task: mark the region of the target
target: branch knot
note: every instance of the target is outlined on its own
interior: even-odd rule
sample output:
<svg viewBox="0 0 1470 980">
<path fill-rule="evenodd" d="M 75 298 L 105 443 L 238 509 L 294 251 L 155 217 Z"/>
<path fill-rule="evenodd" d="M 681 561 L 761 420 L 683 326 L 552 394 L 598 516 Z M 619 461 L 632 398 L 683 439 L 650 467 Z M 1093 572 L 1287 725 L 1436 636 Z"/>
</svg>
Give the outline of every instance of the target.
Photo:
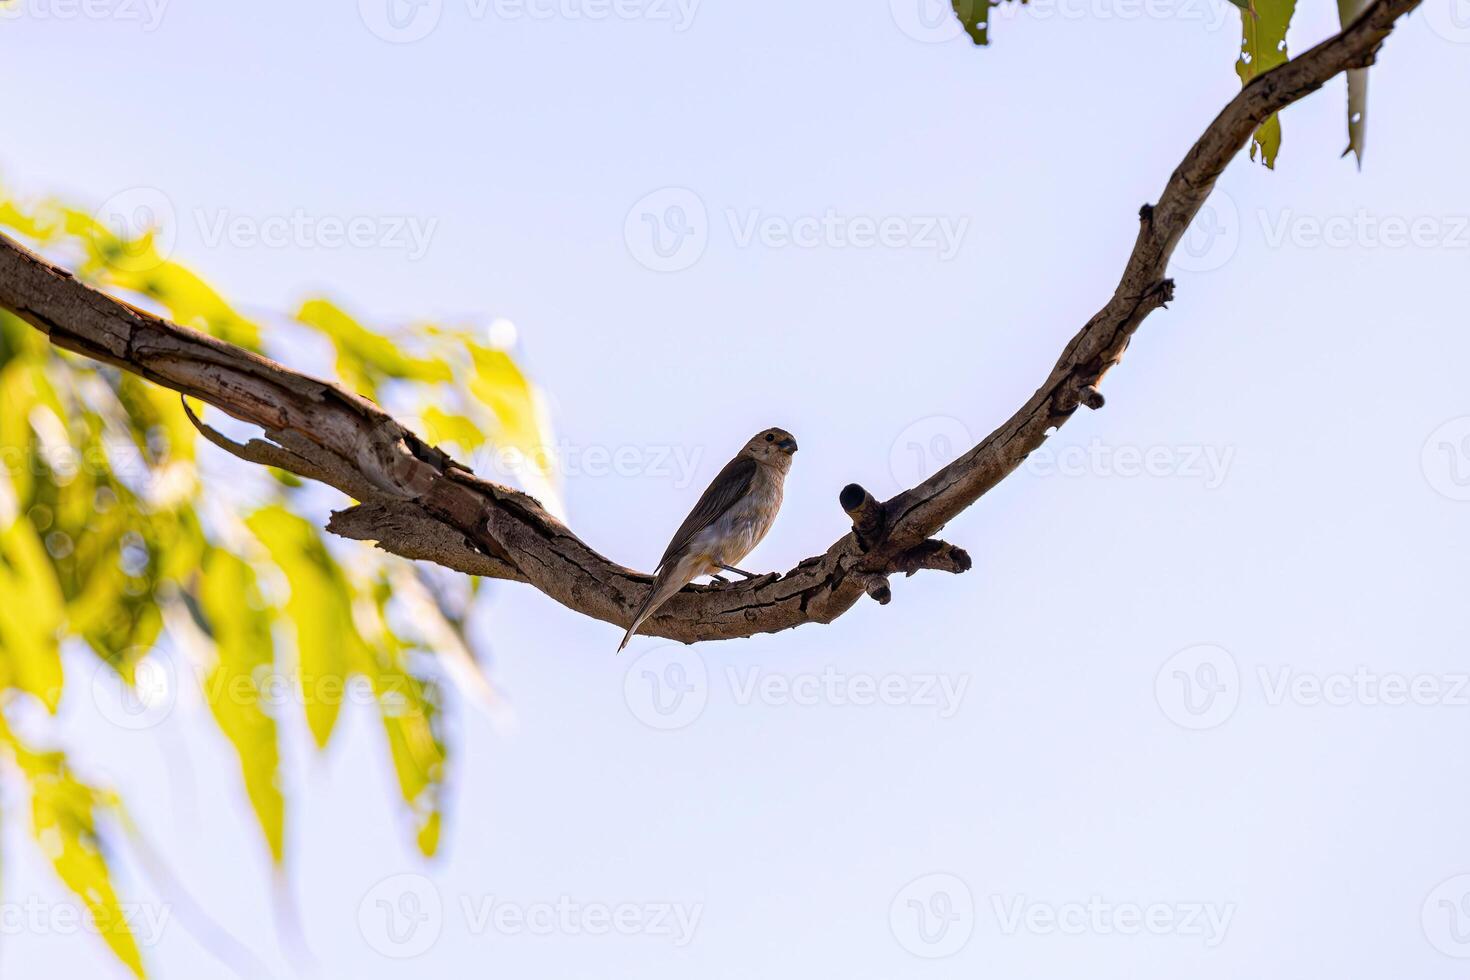
<svg viewBox="0 0 1470 980">
<path fill-rule="evenodd" d="M 929 539 L 897 556 L 892 564 L 895 570 L 904 572 L 906 577 L 910 577 L 920 570 L 927 569 L 945 571 L 955 574 L 960 574 L 972 569 L 972 560 L 965 550 L 938 539 Z"/>
<path fill-rule="evenodd" d="M 844 487 L 839 496 L 839 503 L 852 520 L 854 533 L 863 552 L 871 550 L 883 537 L 887 529 L 887 517 L 885 509 L 871 494 L 858 484 L 852 483 Z"/>
</svg>

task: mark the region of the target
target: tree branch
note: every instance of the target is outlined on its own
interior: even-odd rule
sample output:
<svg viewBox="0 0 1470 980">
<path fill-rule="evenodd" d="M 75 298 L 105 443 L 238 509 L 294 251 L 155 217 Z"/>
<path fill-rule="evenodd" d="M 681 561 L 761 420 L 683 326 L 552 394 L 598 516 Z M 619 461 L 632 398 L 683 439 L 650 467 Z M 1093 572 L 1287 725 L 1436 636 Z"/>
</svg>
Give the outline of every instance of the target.
<svg viewBox="0 0 1470 980">
<path fill-rule="evenodd" d="M 270 440 L 236 444 L 198 423 L 212 441 L 234 454 L 332 485 L 361 503 L 334 515 L 327 528 L 352 539 L 375 540 L 385 550 L 474 574 L 525 582 L 579 613 L 622 626 L 645 595 L 650 578 L 600 556 L 525 493 L 480 479 L 359 396 L 105 295 L 0 234 L 0 304 L 47 334 L 55 346 L 122 368 L 259 426 Z M 1157 204 L 1142 208 L 1137 238 L 1114 295 L 1069 343 L 1042 386 L 1021 408 L 979 444 L 920 484 L 881 504 L 855 484 L 843 489 L 840 502 L 853 521 L 853 531 L 784 575 L 770 575 L 716 589 L 694 586 L 676 595 L 640 631 L 686 642 L 740 637 L 836 619 L 866 593 L 882 604 L 892 599 L 888 575 L 932 568 L 957 573 L 970 568 L 969 554 L 931 536 L 1011 472 L 1081 405 L 1103 407 L 1099 385 L 1145 317 L 1172 299 L 1174 284 L 1163 276 L 1172 252 L 1223 171 L 1262 122 L 1347 69 L 1367 67 L 1399 17 L 1415 8 L 1420 0 L 1376 0 L 1344 31 L 1252 81 L 1213 120 L 1170 177 Z"/>
</svg>

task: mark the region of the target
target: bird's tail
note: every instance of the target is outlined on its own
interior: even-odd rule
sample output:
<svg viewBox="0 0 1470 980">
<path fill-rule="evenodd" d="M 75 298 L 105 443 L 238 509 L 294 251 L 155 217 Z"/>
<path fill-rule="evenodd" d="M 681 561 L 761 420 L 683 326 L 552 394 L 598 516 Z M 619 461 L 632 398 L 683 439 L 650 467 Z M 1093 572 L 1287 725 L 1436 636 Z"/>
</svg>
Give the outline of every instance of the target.
<svg viewBox="0 0 1470 980">
<path fill-rule="evenodd" d="M 687 582 L 680 582 L 671 568 L 664 568 L 655 577 L 648 594 L 635 615 L 618 648 L 619 653 L 624 649 L 643 622 L 674 594 L 680 590 Z"/>
</svg>

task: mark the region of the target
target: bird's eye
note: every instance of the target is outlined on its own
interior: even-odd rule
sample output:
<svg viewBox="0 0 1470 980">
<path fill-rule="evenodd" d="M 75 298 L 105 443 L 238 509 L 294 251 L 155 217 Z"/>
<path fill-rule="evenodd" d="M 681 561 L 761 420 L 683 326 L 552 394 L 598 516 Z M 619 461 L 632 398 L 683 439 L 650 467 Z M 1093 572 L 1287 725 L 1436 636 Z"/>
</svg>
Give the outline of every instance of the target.
<svg viewBox="0 0 1470 980">
<path fill-rule="evenodd" d="M 769 442 L 773 442 L 775 438 L 774 434 L 768 432 L 765 437 L 765 441 Z"/>
</svg>

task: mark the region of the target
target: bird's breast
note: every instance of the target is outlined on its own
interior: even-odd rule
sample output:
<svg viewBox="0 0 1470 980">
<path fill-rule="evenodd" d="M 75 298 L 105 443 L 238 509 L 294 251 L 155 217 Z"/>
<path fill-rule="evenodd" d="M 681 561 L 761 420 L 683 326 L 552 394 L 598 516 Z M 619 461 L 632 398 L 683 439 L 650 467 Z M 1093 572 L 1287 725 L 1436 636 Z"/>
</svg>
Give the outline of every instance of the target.
<svg viewBox="0 0 1470 980">
<path fill-rule="evenodd" d="M 782 481 L 778 478 L 763 478 L 765 474 L 758 474 L 749 492 L 712 524 L 705 533 L 704 549 L 718 562 L 729 565 L 736 565 L 757 545 L 770 529 L 782 501 Z"/>
</svg>

